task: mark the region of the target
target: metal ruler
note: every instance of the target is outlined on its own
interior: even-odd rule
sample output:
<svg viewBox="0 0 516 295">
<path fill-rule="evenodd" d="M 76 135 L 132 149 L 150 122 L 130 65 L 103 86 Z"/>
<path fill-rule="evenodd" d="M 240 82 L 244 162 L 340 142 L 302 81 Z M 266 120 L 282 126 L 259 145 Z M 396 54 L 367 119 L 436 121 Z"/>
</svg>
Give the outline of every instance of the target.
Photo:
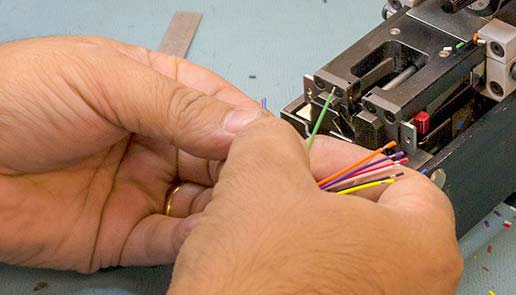
<svg viewBox="0 0 516 295">
<path fill-rule="evenodd" d="M 191 12 L 177 12 L 171 21 L 169 27 L 162 40 L 158 51 L 168 54 L 184 58 L 185 57 L 192 42 L 198 27 L 202 18 L 202 14 Z"/>
</svg>

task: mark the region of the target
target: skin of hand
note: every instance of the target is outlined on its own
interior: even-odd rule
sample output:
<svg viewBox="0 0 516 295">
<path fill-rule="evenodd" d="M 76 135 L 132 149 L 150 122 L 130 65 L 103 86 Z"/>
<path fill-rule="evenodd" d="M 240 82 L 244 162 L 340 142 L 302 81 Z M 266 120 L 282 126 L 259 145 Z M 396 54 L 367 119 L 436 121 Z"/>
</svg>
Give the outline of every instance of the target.
<svg viewBox="0 0 516 295">
<path fill-rule="evenodd" d="M 177 259 L 169 294 L 179 295 L 216 294 L 441 294 L 454 294 L 464 267 L 455 234 L 454 214 L 448 198 L 425 177 L 415 171 L 403 168 L 406 175 L 394 184 L 357 195 L 340 196 L 319 190 L 314 179 L 321 179 L 371 152 L 354 145 L 326 137 L 318 137 L 311 151 L 307 152 L 306 144 L 287 123 L 271 118 L 264 118 L 249 124 L 237 136 L 233 142 L 226 162 L 213 191 L 212 200 L 205 210 L 198 224 L 186 241 Z"/>
<path fill-rule="evenodd" d="M 98 37 L 64 37 L 32 39 L 0 45 L 0 179 L 0 262 L 26 266 L 93 272 L 102 267 L 122 265 L 151 265 L 169 263 L 174 260 L 183 241 L 197 222 L 199 214 L 210 199 L 220 161 L 225 159 L 232 139 L 242 126 L 264 114 L 257 104 L 215 74 L 182 59 Z M 172 217 L 162 215 L 165 198 L 171 183 L 180 180 L 185 183 L 174 199 Z"/>
</svg>

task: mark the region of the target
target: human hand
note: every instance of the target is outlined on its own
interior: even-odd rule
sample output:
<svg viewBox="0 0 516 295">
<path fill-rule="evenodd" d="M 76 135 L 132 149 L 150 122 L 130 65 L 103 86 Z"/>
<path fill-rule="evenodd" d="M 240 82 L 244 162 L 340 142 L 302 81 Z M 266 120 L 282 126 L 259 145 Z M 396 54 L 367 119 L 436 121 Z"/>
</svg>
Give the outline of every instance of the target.
<svg viewBox="0 0 516 295">
<path fill-rule="evenodd" d="M 185 238 L 198 219 L 198 214 L 210 199 L 219 160 L 225 159 L 231 141 L 242 126 L 261 115 L 258 105 L 215 74 L 181 59 L 99 37 L 63 37 L 34 39 L 0 45 L 0 183 L 0 237 L 0 262 L 19 265 L 91 272 L 103 267 L 121 265 L 152 265 L 172 262 Z M 165 197 L 171 183 L 180 180 L 184 183 L 174 199 L 174 217 L 162 216 Z"/>
<path fill-rule="evenodd" d="M 447 197 L 425 177 L 415 171 L 403 167 L 406 175 L 391 186 L 374 191 L 365 191 L 360 195 L 341 196 L 319 190 L 314 179 L 321 179 L 369 154 L 362 148 L 326 137 L 318 137 L 309 155 L 305 144 L 290 126 L 276 119 L 261 119 L 249 125 L 238 134 L 231 147 L 228 158 L 213 192 L 212 201 L 207 207 L 198 225 L 186 241 L 176 261 L 170 294 L 359 294 L 454 294 L 462 271 L 462 261 L 456 240 L 453 210 Z"/>
</svg>

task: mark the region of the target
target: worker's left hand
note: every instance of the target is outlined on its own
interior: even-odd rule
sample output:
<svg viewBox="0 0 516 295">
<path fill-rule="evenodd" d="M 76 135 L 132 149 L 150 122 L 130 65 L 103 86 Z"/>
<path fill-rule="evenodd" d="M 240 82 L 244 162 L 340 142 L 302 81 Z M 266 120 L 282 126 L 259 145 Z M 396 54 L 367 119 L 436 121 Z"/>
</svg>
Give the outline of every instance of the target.
<svg viewBox="0 0 516 295">
<path fill-rule="evenodd" d="M 197 215 L 209 201 L 218 167 L 217 160 L 225 159 L 231 141 L 242 126 L 263 114 L 258 105 L 215 74 L 181 59 L 97 37 L 68 37 L 35 39 L 0 45 L 0 181 L 0 262 L 20 265 L 92 272 L 102 267 L 121 265 L 145 265 L 169 263 L 173 261 L 183 241 L 195 224 Z M 173 200 L 173 217 L 163 215 L 164 200 L 171 183 L 180 179 L 184 184 Z"/>
</svg>

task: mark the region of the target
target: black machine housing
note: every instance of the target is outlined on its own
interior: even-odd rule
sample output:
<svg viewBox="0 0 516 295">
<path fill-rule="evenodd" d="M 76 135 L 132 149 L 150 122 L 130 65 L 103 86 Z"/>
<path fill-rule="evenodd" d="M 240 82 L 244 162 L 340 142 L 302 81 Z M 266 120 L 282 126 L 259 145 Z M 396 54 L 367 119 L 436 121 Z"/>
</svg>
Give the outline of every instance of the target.
<svg viewBox="0 0 516 295">
<path fill-rule="evenodd" d="M 485 75 L 486 47 L 477 45 L 426 23 L 410 14 L 410 8 L 404 7 L 352 46 L 311 76 L 304 76 L 304 94 L 283 109 L 281 117 L 291 123 L 302 136 L 308 136 L 330 93 L 334 90 L 334 96 L 319 132 L 372 149 L 380 147 L 392 139 L 398 141 L 400 148 L 409 154 L 412 169 L 427 169 L 431 175 L 438 170 L 447 177 L 443 189 L 454 205 L 457 223 L 457 236 L 461 237 L 493 208 L 516 190 L 516 128 L 516 92 L 510 95 L 499 103 L 481 94 L 486 87 Z M 419 133 L 414 126 L 414 116 L 422 110 L 430 115 L 430 129 L 424 133 Z M 516 25 L 516 0 L 510 0 L 501 13 L 504 22 Z M 451 53 L 442 49 L 450 46 L 454 47 Z M 456 48 L 463 41 L 465 46 Z"/>
</svg>

